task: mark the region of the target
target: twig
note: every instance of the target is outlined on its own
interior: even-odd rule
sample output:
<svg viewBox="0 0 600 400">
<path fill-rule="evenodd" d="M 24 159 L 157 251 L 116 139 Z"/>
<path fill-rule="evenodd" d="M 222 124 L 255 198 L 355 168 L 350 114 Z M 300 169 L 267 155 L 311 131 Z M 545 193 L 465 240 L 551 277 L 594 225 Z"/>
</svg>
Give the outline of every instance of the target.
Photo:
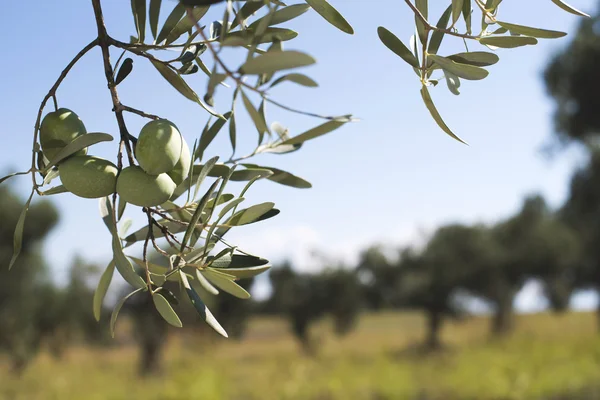
<svg viewBox="0 0 600 400">
<path fill-rule="evenodd" d="M 130 165 L 134 165 L 135 163 L 129 139 L 129 134 L 124 119 L 118 94 L 114 80 L 114 73 L 110 58 L 110 54 L 109 47 L 112 41 L 106 30 L 100 0 L 92 0 L 98 33 L 98 43 L 102 50 L 106 80 L 110 91 L 115 114 L 120 133 L 121 141 L 119 149 L 119 160 L 122 156 L 122 147 L 126 149 Z"/>
<path fill-rule="evenodd" d="M 143 111 L 142 111 L 128 106 L 121 104 L 120 104 L 119 108 L 120 110 L 129 112 L 146 118 L 155 120 L 160 119 L 160 117 L 152 114 L 147 113 Z"/>
<path fill-rule="evenodd" d="M 57 90 L 63 81 L 74 66 L 85 54 L 98 44 L 98 39 L 92 41 L 76 54 L 76 55 L 69 63 L 61 73 L 57 80 L 43 99 L 39 109 L 34 129 L 33 144 L 34 149 L 38 140 L 38 135 L 40 127 L 43 111 L 49 99 L 55 96 Z M 39 195 L 40 193 L 36 180 L 35 172 L 37 171 L 36 164 L 36 152 L 34 150 L 32 156 L 32 169 L 31 167 L 33 184 L 34 188 Z"/>
<path fill-rule="evenodd" d="M 410 7 L 413 12 L 422 22 L 426 27 L 431 30 L 435 30 L 453 36 L 469 39 L 477 40 L 480 37 L 467 34 L 463 34 L 458 32 L 456 32 L 450 29 L 443 29 L 436 26 L 430 24 L 429 22 L 418 9 L 410 0 L 405 0 L 405 3 Z"/>
<path fill-rule="evenodd" d="M 298 110 L 284 105 L 269 98 L 266 92 L 244 82 L 240 74 L 231 71 L 219 56 L 217 51 L 214 48 L 205 33 L 193 17 L 191 8 L 187 7 L 187 12 L 188 18 L 194 23 L 195 27 L 206 43 L 207 47 L 212 54 L 214 59 L 224 72 L 226 74 L 236 82 L 238 86 L 242 86 L 252 91 L 257 93 L 266 101 L 274 105 L 291 112 L 307 116 L 330 120 L 336 119 L 336 117 L 323 116 L 318 114 Z"/>
</svg>

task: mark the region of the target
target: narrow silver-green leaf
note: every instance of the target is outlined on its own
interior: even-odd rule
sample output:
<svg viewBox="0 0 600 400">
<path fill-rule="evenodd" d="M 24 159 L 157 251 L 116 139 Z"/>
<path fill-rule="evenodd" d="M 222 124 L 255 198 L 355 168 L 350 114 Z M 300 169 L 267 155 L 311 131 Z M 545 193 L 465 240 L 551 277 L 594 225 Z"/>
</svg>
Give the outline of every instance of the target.
<svg viewBox="0 0 600 400">
<path fill-rule="evenodd" d="M 433 118 L 443 131 L 453 138 L 457 140 L 462 143 L 468 144 L 465 142 L 453 133 L 443 120 L 437 109 L 434 104 L 432 99 L 426 86 L 422 86 L 421 92 L 422 98 L 426 106 Z"/>
<path fill-rule="evenodd" d="M 211 107 L 199 98 L 197 94 L 193 91 L 184 79 L 180 75 L 165 64 L 156 60 L 152 60 L 150 61 L 163 77 L 166 80 L 181 94 L 188 99 L 197 103 L 212 115 L 224 120 L 224 117 L 218 113 Z"/>
<path fill-rule="evenodd" d="M 115 327 L 118 315 L 122 307 L 126 301 L 134 295 L 144 290 L 144 288 L 140 288 L 130 293 L 124 297 L 119 300 L 115 306 L 111 315 L 110 324 L 110 329 L 111 335 L 114 339 L 115 333 Z"/>
<path fill-rule="evenodd" d="M 63 193 L 67 193 L 69 191 L 62 185 L 58 185 L 40 193 L 40 195 L 45 196 L 54 195 Z"/>
<path fill-rule="evenodd" d="M 310 8 L 308 5 L 300 4 L 294 4 L 280 9 L 268 14 L 263 17 L 258 19 L 251 24 L 248 28 L 251 29 L 257 29 L 260 23 L 267 19 L 268 19 L 268 25 L 271 26 L 277 25 L 291 20 L 296 18 L 305 13 Z"/>
<path fill-rule="evenodd" d="M 241 268 L 230 268 L 226 269 L 226 273 L 230 275 L 234 276 L 238 279 L 246 279 L 254 277 L 270 269 L 272 267 L 269 265 L 262 266 L 251 267 Z"/>
<path fill-rule="evenodd" d="M 213 183 L 209 189 L 202 198 L 198 205 L 186 230 L 184 237 L 182 241 L 182 247 L 186 246 L 190 241 L 194 232 L 197 228 L 196 224 L 197 225 L 201 218 L 202 213 L 204 210 L 208 201 L 218 185 L 222 179 L 219 178 Z"/>
<path fill-rule="evenodd" d="M 114 273 L 115 267 L 114 261 L 112 259 L 103 273 L 98 283 L 98 285 L 94 293 L 93 302 L 93 312 L 96 322 L 100 320 L 103 302 L 109 287 Z"/>
<path fill-rule="evenodd" d="M 488 71 L 482 68 L 467 64 L 461 64 L 454 61 L 448 58 L 432 54 L 428 57 L 437 64 L 443 69 L 449 71 L 454 74 L 464 79 L 471 80 L 479 80 L 483 79 L 489 75 Z"/>
<path fill-rule="evenodd" d="M 463 8 L 463 1 L 465 0 L 452 0 L 452 6 L 451 4 L 452 10 L 452 16 L 453 26 L 458 21 L 461 15 Z"/>
<path fill-rule="evenodd" d="M 197 269 L 195 270 L 196 274 L 196 279 L 202 288 L 212 295 L 218 295 L 219 293 L 218 289 L 217 289 L 199 272 L 201 271 Z"/>
<path fill-rule="evenodd" d="M 253 223 L 260 219 L 260 218 L 274 207 L 274 203 L 270 202 L 266 202 L 264 203 L 258 204 L 237 212 L 225 222 L 225 225 L 234 226 L 240 226 Z"/>
<path fill-rule="evenodd" d="M 211 268 L 207 268 L 199 272 L 210 282 L 218 288 L 236 297 L 243 299 L 247 299 L 251 297 L 249 293 L 244 289 L 236 283 L 234 281 L 235 277 Z"/>
<path fill-rule="evenodd" d="M 158 25 L 162 0 L 150 0 L 149 11 L 149 18 L 150 28 L 154 39 L 157 39 Z"/>
<path fill-rule="evenodd" d="M 246 199 L 242 198 L 244 197 L 240 197 L 230 202 L 221 209 L 218 216 L 219 219 L 223 217 L 230 211 L 237 206 Z"/>
<path fill-rule="evenodd" d="M 566 11 L 575 15 L 586 17 L 590 17 L 591 16 L 573 7 L 566 3 L 561 0 L 552 0 L 552 2 L 562 9 Z"/>
<path fill-rule="evenodd" d="M 243 103 L 255 126 L 259 134 L 263 134 L 268 131 L 267 123 L 266 122 L 261 115 L 254 106 L 251 101 L 246 95 L 243 89 L 241 92 Z"/>
<path fill-rule="evenodd" d="M 253 168 L 266 169 L 272 171 L 273 175 L 269 176 L 267 179 L 280 184 L 296 188 L 307 189 L 312 187 L 311 183 L 305 180 L 286 171 L 281 170 L 273 167 L 264 167 L 253 164 L 241 164 L 248 168 Z"/>
<path fill-rule="evenodd" d="M 332 6 L 325 0 L 305 0 L 310 6 L 328 22 L 343 32 L 350 34 L 354 34 L 354 31 L 352 27 L 342 15 Z"/>
<path fill-rule="evenodd" d="M 292 30 L 284 28 L 269 27 L 265 30 L 264 34 L 260 35 L 254 30 L 246 29 L 248 30 L 240 31 L 230 32 L 220 45 L 225 46 L 249 46 L 257 42 L 256 44 L 261 44 L 274 42 L 275 40 L 286 41 L 292 40 L 298 36 L 298 33 Z"/>
<path fill-rule="evenodd" d="M 502 48 L 513 48 L 520 47 L 528 45 L 534 45 L 538 43 L 537 39 L 532 37 L 522 36 L 487 36 L 479 39 L 480 44 L 487 45 Z"/>
<path fill-rule="evenodd" d="M 499 61 L 499 57 L 496 54 L 488 52 L 479 51 L 477 52 L 468 52 L 451 55 L 446 57 L 458 63 L 471 65 L 481 67 L 490 66 L 495 64 Z"/>
<path fill-rule="evenodd" d="M 223 336 L 227 338 L 228 336 L 226 332 L 223 328 L 214 317 L 210 311 L 206 306 L 196 291 L 192 288 L 186 275 L 180 270 L 179 273 L 180 278 L 191 302 L 194 307 L 203 320 L 217 332 Z"/>
<path fill-rule="evenodd" d="M 288 69 L 302 67 L 314 64 L 316 62 L 314 58 L 308 54 L 297 51 L 279 51 L 275 52 L 268 52 L 251 59 L 244 63 L 239 70 L 241 74 L 266 74 Z"/>
<path fill-rule="evenodd" d="M 232 113 L 231 117 L 229 120 L 229 133 L 230 141 L 232 148 L 232 159 L 234 156 L 236 151 L 237 139 L 237 131 L 236 124 L 235 113 Z"/>
<path fill-rule="evenodd" d="M 377 31 L 380 39 L 385 46 L 397 55 L 401 57 L 407 63 L 415 68 L 419 68 L 419 64 L 418 61 L 411 51 L 402 42 L 402 41 L 391 32 L 384 27 L 380 26 Z"/>
<path fill-rule="evenodd" d="M 193 198 L 193 200 L 195 200 L 198 194 L 198 192 L 204 180 L 209 174 L 215 165 L 219 158 L 220 157 L 216 156 L 207 161 L 201 169 L 198 175 L 195 186 L 195 190 Z"/>
<path fill-rule="evenodd" d="M 426 44 L 427 40 L 427 33 L 425 24 L 419 16 L 415 14 L 415 22 L 417 31 L 421 44 Z M 426 21 L 428 18 L 428 0 L 415 0 L 416 7 Z"/>
<path fill-rule="evenodd" d="M 59 173 L 58 169 L 53 169 L 49 171 L 44 178 L 42 186 L 43 185 L 47 185 L 52 182 L 52 180 L 56 179 L 59 175 Z M 0 182 L 1 184 L 2 180 L 0 180 Z"/>
<path fill-rule="evenodd" d="M 104 133 L 98 133 L 94 132 L 81 135 L 76 138 L 58 152 L 54 158 L 46 167 L 45 170 L 48 170 L 52 167 L 57 164 L 64 159 L 81 150 L 85 148 L 101 142 L 111 141 L 114 139 L 111 135 Z"/>
<path fill-rule="evenodd" d="M 111 234 L 114 230 L 114 224 L 112 218 L 112 204 L 110 199 L 111 198 L 107 196 L 99 199 L 99 210 L 101 218 Z"/>
<path fill-rule="evenodd" d="M 145 40 L 146 16 L 146 0 L 131 0 L 131 7 L 138 38 L 142 44 Z"/>
<path fill-rule="evenodd" d="M 9 264 L 9 270 L 11 269 L 18 258 L 22 249 L 22 243 L 24 227 L 27 212 L 28 212 L 31 201 L 35 192 L 36 191 L 32 191 L 22 210 L 15 227 L 13 241 L 13 254 Z"/>
<path fill-rule="evenodd" d="M 179 22 L 185 14 L 186 10 L 184 5 L 179 2 L 174 8 L 167 18 L 161 30 L 156 39 L 156 43 L 160 43 L 164 41 Z"/>
<path fill-rule="evenodd" d="M 275 80 L 270 86 L 271 88 L 283 82 L 288 81 L 307 87 L 318 87 L 318 83 L 311 78 L 305 75 L 298 73 L 291 73 L 282 76 Z"/>
<path fill-rule="evenodd" d="M 443 30 L 447 29 L 450 18 L 452 11 L 452 6 L 449 6 L 442 15 L 438 22 L 436 26 L 440 30 L 436 30 L 432 33 L 427 50 L 428 54 L 437 54 L 443 40 L 445 34 Z"/>
<path fill-rule="evenodd" d="M 228 254 L 224 256 L 217 259 L 214 257 L 208 257 L 207 261 L 212 268 L 242 269 L 250 267 L 255 267 L 268 265 L 269 261 L 263 258 L 253 256 L 237 254 L 233 255 Z"/>
<path fill-rule="evenodd" d="M 513 33 L 519 34 L 532 37 L 541 38 L 551 39 L 564 37 L 568 33 L 557 31 L 544 29 L 525 26 L 510 23 L 499 21 L 497 21 L 498 25 L 499 25 Z"/>
<path fill-rule="evenodd" d="M 244 24 L 247 19 L 254 14 L 261 8 L 266 4 L 261 1 L 254 2 L 252 1 L 248 1 L 243 5 L 233 19 L 232 24 L 230 28 L 232 30 L 236 27 L 241 23 Z"/>
<path fill-rule="evenodd" d="M 186 32 L 192 29 L 195 25 L 208 11 L 209 7 L 195 7 L 192 11 L 192 21 L 188 16 L 184 16 L 171 31 L 166 38 L 165 44 L 170 44 L 176 41 L 182 35 Z"/>
<path fill-rule="evenodd" d="M 203 131 L 200 140 L 198 147 L 194 156 L 194 160 L 202 158 L 204 152 L 225 124 L 232 114 L 231 112 L 227 112 L 222 116 L 225 118 L 216 120 L 210 128 Z"/>
<path fill-rule="evenodd" d="M 324 135 L 337 129 L 346 123 L 342 121 L 329 121 L 325 123 L 316 127 L 296 136 L 289 139 L 281 143 L 283 145 L 290 145 L 303 143 L 309 140 L 311 140 L 323 135 Z"/>
<path fill-rule="evenodd" d="M 113 235 L 112 245 L 113 253 L 113 259 L 115 263 L 117 270 L 127 283 L 136 288 L 146 288 L 146 283 L 135 271 L 134 267 L 125 255 L 124 255 L 120 240 L 115 232 Z M 114 229 L 116 232 L 116 227 Z"/>
<path fill-rule="evenodd" d="M 159 293 L 153 293 L 152 297 L 155 307 L 161 316 L 171 325 L 180 328 L 182 327 L 182 323 L 180 319 L 166 298 Z"/>
</svg>

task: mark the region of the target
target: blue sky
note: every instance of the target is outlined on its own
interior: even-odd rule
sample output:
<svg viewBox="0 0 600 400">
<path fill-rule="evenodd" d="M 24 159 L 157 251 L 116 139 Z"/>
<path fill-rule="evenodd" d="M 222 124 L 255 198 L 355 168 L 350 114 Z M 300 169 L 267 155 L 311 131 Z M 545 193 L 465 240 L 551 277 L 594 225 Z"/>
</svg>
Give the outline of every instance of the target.
<svg viewBox="0 0 600 400">
<path fill-rule="evenodd" d="M 260 182 L 249 195 L 249 202 L 274 201 L 282 211 L 278 217 L 260 225 L 241 228 L 231 236 L 240 247 L 274 260 L 290 256 L 303 269 L 318 268 L 309 251 L 317 249 L 350 261 L 368 243 L 379 242 L 390 245 L 418 242 L 437 225 L 450 222 L 494 221 L 516 212 L 524 195 L 539 191 L 555 206 L 564 200 L 570 173 L 581 160 L 576 150 L 565 151 L 552 160 L 543 157 L 539 149 L 551 139 L 553 104 L 545 92 L 541 74 L 550 57 L 569 42 L 569 37 L 522 49 L 499 51 L 500 63 L 490 68 L 490 76 L 482 82 L 463 82 L 462 94 L 456 98 L 441 85 L 431 91 L 438 108 L 454 131 L 471 145 L 464 146 L 446 136 L 431 119 L 419 96 L 419 83 L 411 69 L 379 42 L 375 29 L 382 24 L 407 42 L 414 28 L 411 12 L 401 0 L 377 0 L 376 4 L 355 0 L 331 1 L 353 25 L 357 34 L 349 37 L 329 25 L 313 12 L 306 13 L 290 26 L 301 34 L 285 48 L 308 51 L 319 63 L 302 71 L 319 82 L 320 88 L 310 89 L 281 84 L 272 97 L 292 106 L 326 114 L 355 114 L 362 122 L 350 124 L 329 135 L 306 144 L 301 151 L 285 156 L 266 155 L 256 159 L 256 163 L 286 169 L 314 183 L 311 190 L 297 190 L 267 182 Z M 2 136 L 0 171 L 28 169 L 32 133 L 38 104 L 64 67 L 76 52 L 96 36 L 90 1 L 64 0 L 57 2 L 41 2 L 34 7 L 28 2 L 9 1 L 0 15 L 0 35 L 9 45 L 4 46 L 0 72 Z M 62 279 L 75 252 L 102 265 L 110 258 L 110 240 L 98 214 L 96 201 L 60 195 L 52 199 L 62 212 L 61 222 L 46 244 L 47 258 L 58 280 Z M 189 144 L 199 135 L 207 117 L 200 107 L 176 94 L 143 59 L 135 59 L 134 73 L 118 87 L 123 103 L 176 121 Z M 59 105 L 73 109 L 84 121 L 88 130 L 118 134 L 106 87 L 99 49 L 94 49 L 80 62 L 58 92 Z M 574 32 L 579 19 L 555 7 L 550 0 L 505 1 L 501 13 L 506 21 Z M 105 16 L 110 34 L 125 41 L 135 32 L 127 1 L 104 1 Z M 292 134 L 299 133 L 321 122 L 272 109 L 267 111 L 269 122 L 278 121 L 289 127 Z M 240 154 L 252 150 L 256 132 L 246 117 L 237 120 Z M 229 157 L 231 149 L 225 134 L 210 147 L 208 154 Z M 91 153 L 114 160 L 116 142 L 96 146 Z M 570 0 L 571 5 L 589 12 L 594 11 L 594 0 Z M 145 121 L 133 115 L 126 119 L 131 132 L 138 132 Z M 441 54 L 458 51 L 460 43 L 446 38 Z M 203 75 L 192 75 L 190 83 L 201 93 L 206 84 Z M 12 184 L 24 196 L 28 191 L 29 178 L 22 178 Z M 222 90 L 216 106 L 224 111 L 229 92 Z M 129 213 L 138 224 L 143 221 L 132 208 Z M 530 289 L 529 299 L 523 304 L 531 304 L 536 288 Z M 431 14 L 442 12 L 437 6 L 432 6 Z M 165 10 L 175 3 L 164 1 Z M 120 53 L 113 51 L 113 62 Z"/>
</svg>

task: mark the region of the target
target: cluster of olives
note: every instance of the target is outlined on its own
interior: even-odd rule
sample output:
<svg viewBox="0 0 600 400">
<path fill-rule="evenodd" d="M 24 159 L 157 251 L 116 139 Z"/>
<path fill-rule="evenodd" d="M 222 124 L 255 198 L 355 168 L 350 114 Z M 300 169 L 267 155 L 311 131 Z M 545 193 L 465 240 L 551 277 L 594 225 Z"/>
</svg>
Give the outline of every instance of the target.
<svg viewBox="0 0 600 400">
<path fill-rule="evenodd" d="M 189 148 L 176 126 L 168 120 L 161 119 L 150 122 L 143 127 L 139 135 L 134 151 L 139 166 L 129 166 L 118 173 L 117 167 L 110 161 L 87 154 L 87 149 L 82 150 L 63 160 L 57 165 L 63 186 L 70 192 L 82 198 L 98 198 L 108 196 L 117 192 L 123 201 L 142 207 L 150 207 L 160 205 L 171 198 L 177 186 L 183 182 L 189 173 L 191 162 L 191 156 Z M 87 133 L 83 122 L 73 111 L 62 108 L 45 116 L 40 127 L 40 141 L 43 153 L 48 160 L 52 160 L 58 152 L 76 138 Z"/>
</svg>

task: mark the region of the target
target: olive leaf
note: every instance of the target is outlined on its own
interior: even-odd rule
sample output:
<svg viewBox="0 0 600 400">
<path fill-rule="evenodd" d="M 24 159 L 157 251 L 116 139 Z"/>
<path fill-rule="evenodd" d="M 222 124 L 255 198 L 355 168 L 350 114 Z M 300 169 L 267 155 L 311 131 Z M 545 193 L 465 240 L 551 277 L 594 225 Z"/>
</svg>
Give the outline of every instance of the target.
<svg viewBox="0 0 600 400">
<path fill-rule="evenodd" d="M 112 259 L 103 273 L 98 283 L 98 285 L 94 293 L 93 302 L 93 312 L 96 322 L 100 320 L 102 308 L 102 304 L 111 282 L 114 272 L 115 268 L 115 264 Z"/>
<path fill-rule="evenodd" d="M 446 124 L 437 110 L 426 86 L 423 86 L 421 90 L 421 95 L 424 102 L 426 106 L 433 118 L 443 131 L 453 138 L 457 140 L 462 143 L 468 144 L 454 134 L 450 128 Z"/>
<path fill-rule="evenodd" d="M 312 187 L 311 183 L 301 178 L 286 171 L 271 167 L 264 167 L 253 164 L 241 164 L 247 168 L 264 169 L 272 171 L 272 175 L 268 176 L 267 179 L 274 182 L 284 185 L 296 188 L 307 189 Z"/>
<path fill-rule="evenodd" d="M 162 0 L 150 0 L 149 11 L 149 21 L 152 34 L 154 39 L 156 39 L 157 35 L 159 18 Z"/>
<path fill-rule="evenodd" d="M 559 38 L 563 37 L 567 35 L 565 32 L 543 29 L 525 26 L 515 24 L 499 21 L 497 21 L 498 25 L 504 28 L 509 30 L 510 32 L 532 37 L 539 38 L 545 38 L 550 39 Z"/>
<path fill-rule="evenodd" d="M 337 129 L 346 123 L 346 121 L 341 121 L 333 120 L 325 123 L 296 136 L 282 142 L 281 145 L 291 145 L 300 144 L 326 134 Z"/>
<path fill-rule="evenodd" d="M 177 40 L 183 34 L 193 28 L 196 24 L 208 11 L 209 7 L 198 7 L 191 11 L 192 16 L 191 19 L 187 16 L 184 16 L 176 25 L 167 36 L 166 39 L 165 44 L 170 44 Z"/>
<path fill-rule="evenodd" d="M 28 212 L 31 201 L 35 192 L 33 189 L 31 193 L 22 210 L 17 222 L 15 228 L 13 240 L 13 254 L 9 264 L 9 270 L 12 268 L 19 256 L 22 249 L 22 243 L 24 227 L 27 212 Z"/>
<path fill-rule="evenodd" d="M 186 275 L 180 270 L 179 274 L 181 281 L 192 304 L 196 310 L 203 320 L 217 332 L 223 336 L 227 338 L 228 336 L 226 332 L 223 328 L 214 317 L 210 311 L 206 306 L 196 291 L 192 288 Z"/>
<path fill-rule="evenodd" d="M 328 22 L 332 25 L 336 27 L 343 32 L 350 34 L 354 34 L 354 31 L 352 27 L 340 13 L 325 0 L 305 0 L 310 6 Z"/>
<path fill-rule="evenodd" d="M 407 63 L 415 68 L 419 68 L 419 64 L 417 59 L 409 49 L 402 42 L 402 41 L 391 32 L 384 27 L 380 26 L 377 31 L 378 31 L 378 35 L 381 41 L 386 47 L 399 56 Z"/>
<path fill-rule="evenodd" d="M 152 64 L 167 81 L 181 94 L 188 99 L 197 103 L 208 112 L 212 115 L 224 120 L 224 117 L 218 113 L 211 107 L 199 98 L 197 94 L 195 93 L 181 76 L 167 65 L 157 60 L 151 60 Z"/>
<path fill-rule="evenodd" d="M 272 88 L 283 82 L 288 81 L 304 86 L 309 87 L 318 87 L 318 84 L 311 78 L 305 75 L 298 73 L 291 73 L 282 76 L 278 78 L 272 83 L 271 82 L 270 88 Z"/>
<path fill-rule="evenodd" d="M 107 141 L 111 141 L 114 139 L 111 135 L 104 133 L 96 133 L 95 132 L 81 135 L 77 137 L 58 152 L 54 158 L 45 168 L 45 171 L 47 171 L 52 167 L 56 165 L 62 160 L 83 149 L 98 143 Z"/>
<path fill-rule="evenodd" d="M 183 326 L 180 319 L 170 304 L 164 296 L 160 293 L 155 293 L 151 296 L 155 307 L 161 316 L 166 321 L 171 325 L 181 328 Z"/>
<path fill-rule="evenodd" d="M 145 40 L 146 16 L 146 0 L 131 0 L 131 7 L 138 38 L 142 44 Z"/>
<path fill-rule="evenodd" d="M 566 3 L 561 0 L 552 0 L 552 2 L 562 9 L 566 11 L 575 15 L 587 17 L 591 16 L 573 7 Z"/>
<path fill-rule="evenodd" d="M 537 39 L 532 37 L 522 36 L 489 36 L 478 39 L 481 44 L 491 46 L 502 48 L 513 48 L 520 47 L 528 45 L 534 45 L 538 43 Z"/>
<path fill-rule="evenodd" d="M 235 276 L 224 273 L 211 268 L 207 268 L 199 272 L 212 284 L 218 288 L 232 295 L 241 299 L 247 299 L 252 296 L 244 289 L 233 281 L 236 279 Z"/>
<path fill-rule="evenodd" d="M 156 43 L 160 43 L 164 41 L 172 31 L 182 18 L 185 14 L 185 6 L 179 2 L 174 8 L 167 18 L 160 32 L 156 38 Z M 158 15 L 156 18 L 158 19 Z"/>
<path fill-rule="evenodd" d="M 448 58 L 432 54 L 430 54 L 429 58 L 443 69 L 449 71 L 459 77 L 469 80 L 479 80 L 483 79 L 489 75 L 489 72 L 483 68 L 467 64 L 462 64 Z"/>
<path fill-rule="evenodd" d="M 314 58 L 307 54 L 297 51 L 279 51 L 275 52 L 268 52 L 251 59 L 247 61 L 239 68 L 239 72 L 243 74 L 266 74 L 276 72 L 282 70 L 302 67 L 314 64 L 316 62 Z"/>
<path fill-rule="evenodd" d="M 134 295 L 140 292 L 145 290 L 147 288 L 139 288 L 120 299 L 115 306 L 111 315 L 110 324 L 110 329 L 111 335 L 114 339 L 115 333 L 115 327 L 118 315 L 122 307 L 126 301 Z"/>
</svg>

